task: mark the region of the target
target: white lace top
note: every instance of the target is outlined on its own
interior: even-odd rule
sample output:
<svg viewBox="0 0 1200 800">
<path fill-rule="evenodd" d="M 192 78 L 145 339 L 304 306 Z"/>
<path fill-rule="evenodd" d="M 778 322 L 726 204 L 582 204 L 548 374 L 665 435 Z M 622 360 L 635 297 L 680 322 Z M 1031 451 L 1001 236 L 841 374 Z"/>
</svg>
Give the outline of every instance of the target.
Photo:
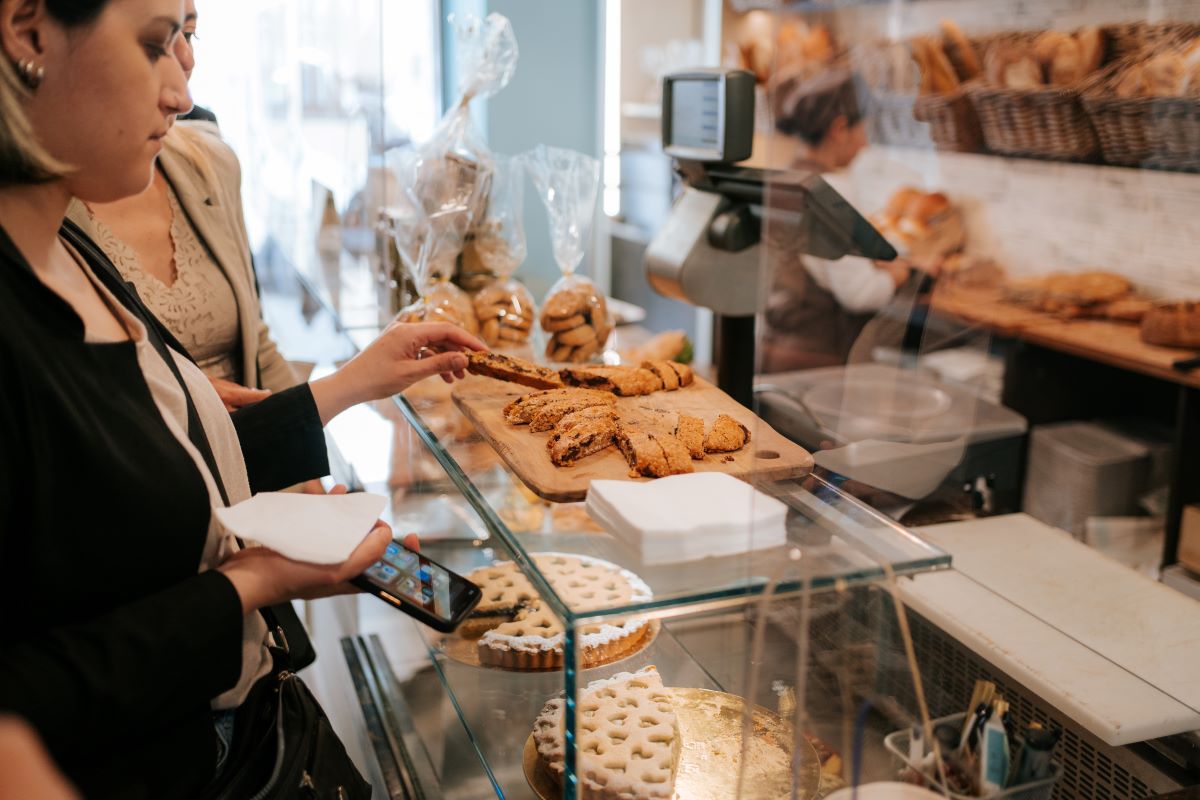
<svg viewBox="0 0 1200 800">
<path fill-rule="evenodd" d="M 175 283 L 168 286 L 142 268 L 138 254 L 99 219 L 92 215 L 96 228 L 98 245 L 126 279 L 134 284 L 142 300 L 187 350 L 206 375 L 242 383 L 242 361 L 238 307 L 231 284 L 219 265 L 212 259 L 181 207 L 173 189 L 167 186 L 172 215 L 170 233 L 173 245 L 176 271 Z"/>
</svg>

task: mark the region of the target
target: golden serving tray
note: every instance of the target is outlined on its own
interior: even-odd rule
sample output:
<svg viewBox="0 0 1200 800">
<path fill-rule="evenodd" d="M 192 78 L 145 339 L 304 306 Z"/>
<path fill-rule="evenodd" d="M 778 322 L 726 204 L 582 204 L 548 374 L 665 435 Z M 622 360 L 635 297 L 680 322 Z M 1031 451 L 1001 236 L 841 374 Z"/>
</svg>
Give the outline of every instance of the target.
<svg viewBox="0 0 1200 800">
<path fill-rule="evenodd" d="M 678 720 L 682 744 L 676 782 L 675 800 L 731 800 L 739 797 L 738 788 L 744 705 L 742 698 L 726 693 L 694 688 L 668 688 Z M 792 752 L 795 741 L 791 726 L 769 711 L 756 706 L 753 718 L 754 738 L 750 745 L 749 766 L 744 777 L 740 800 L 789 800 L 792 796 Z M 523 768 L 530 786 L 541 800 L 558 800 L 563 796 L 558 781 L 539 766 L 535 740 L 531 733 L 523 750 Z M 798 737 L 802 750 L 796 797 L 805 800 L 816 797 L 820 786 L 820 764 L 816 749 L 803 737 Z"/>
</svg>

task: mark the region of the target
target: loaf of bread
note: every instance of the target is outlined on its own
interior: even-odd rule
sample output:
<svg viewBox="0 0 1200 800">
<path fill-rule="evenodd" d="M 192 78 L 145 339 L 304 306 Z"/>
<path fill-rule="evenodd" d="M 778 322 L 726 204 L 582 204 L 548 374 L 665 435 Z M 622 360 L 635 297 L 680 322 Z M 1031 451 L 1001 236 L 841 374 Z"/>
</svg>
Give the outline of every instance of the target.
<svg viewBox="0 0 1200 800">
<path fill-rule="evenodd" d="M 1049 85 L 1066 86 L 1079 82 L 1084 77 L 1085 73 L 1083 64 L 1081 47 L 1075 39 L 1069 38 L 1059 44 L 1054 54 L 1048 63 L 1043 66 Z"/>
<path fill-rule="evenodd" d="M 1035 89 L 1044 86 L 1043 70 L 1036 60 L 1030 56 L 1025 56 L 1007 65 L 1003 72 L 1003 84 L 1006 88 L 1015 89 Z"/>
<path fill-rule="evenodd" d="M 1081 29 L 1074 36 L 1079 45 L 1083 76 L 1087 76 L 1099 69 L 1104 60 L 1105 50 L 1105 36 L 1099 27 L 1094 26 Z"/>
<path fill-rule="evenodd" d="M 1068 86 L 1077 84 L 1100 67 L 1104 60 L 1105 42 L 1103 31 L 1096 27 L 1085 27 L 1073 34 L 1056 31 L 1044 31 L 1031 42 L 1004 40 L 994 43 L 985 54 L 983 75 L 989 84 L 1012 89 L 1034 89 L 1046 86 Z"/>
<path fill-rule="evenodd" d="M 1200 95 L 1200 38 L 1196 38 L 1186 46 L 1160 53 L 1139 64 L 1133 64 L 1117 79 L 1113 87 L 1114 94 L 1121 98 L 1194 96 Z"/>
<path fill-rule="evenodd" d="M 974 46 L 955 22 L 944 18 L 940 23 L 942 47 L 953 66 L 959 80 L 964 82 L 978 77 L 982 70 L 982 66 Z"/>
<path fill-rule="evenodd" d="M 1200 348 L 1200 303 L 1191 301 L 1160 304 L 1147 311 L 1142 319 L 1140 332 L 1142 340 L 1150 344 L 1169 347 Z"/>
<path fill-rule="evenodd" d="M 913 54 L 921 73 L 920 92 L 924 94 L 941 94 L 951 92 L 958 88 L 960 82 L 953 66 L 941 45 L 940 41 L 931 37 L 915 37 L 912 42 Z"/>
</svg>

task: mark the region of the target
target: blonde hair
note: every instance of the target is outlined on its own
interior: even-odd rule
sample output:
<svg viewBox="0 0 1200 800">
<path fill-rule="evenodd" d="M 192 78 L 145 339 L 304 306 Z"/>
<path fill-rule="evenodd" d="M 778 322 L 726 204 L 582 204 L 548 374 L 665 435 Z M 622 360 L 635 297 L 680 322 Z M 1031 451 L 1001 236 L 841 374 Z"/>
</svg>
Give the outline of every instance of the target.
<svg viewBox="0 0 1200 800">
<path fill-rule="evenodd" d="M 60 178 L 69 171 L 69 167 L 51 156 L 38 140 L 24 108 L 28 93 L 18 76 L 15 67 L 8 58 L 0 54 L 0 186 L 48 182 Z"/>
</svg>

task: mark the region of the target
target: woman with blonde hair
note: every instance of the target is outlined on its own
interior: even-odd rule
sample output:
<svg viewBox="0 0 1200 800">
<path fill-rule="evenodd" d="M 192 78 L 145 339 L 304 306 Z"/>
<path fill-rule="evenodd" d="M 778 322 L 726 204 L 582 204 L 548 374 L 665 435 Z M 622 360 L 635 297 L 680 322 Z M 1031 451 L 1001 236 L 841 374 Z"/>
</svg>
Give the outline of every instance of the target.
<svg viewBox="0 0 1200 800">
<path fill-rule="evenodd" d="M 236 743 L 246 696 L 272 678 L 267 630 L 259 610 L 276 603 L 353 591 L 345 582 L 379 559 L 392 537 L 387 525 L 377 524 L 343 564 L 317 565 L 293 561 L 264 548 L 240 550 L 216 521 L 212 508 L 327 473 L 322 425 L 353 404 L 387 397 L 428 376 L 461 377 L 467 365 L 462 350 L 483 348 L 477 340 L 449 325 L 393 325 L 334 374 L 278 393 L 230 415 L 204 374 L 87 237 L 64 217 L 72 198 L 99 205 L 144 192 L 173 119 L 192 105 L 176 48 L 184 19 L 183 0 L 0 0 L 0 404 L 0 608 L 0 712 L 28 720 L 71 782 L 88 797 L 197 797 L 221 785 L 230 719 Z"/>
</svg>

